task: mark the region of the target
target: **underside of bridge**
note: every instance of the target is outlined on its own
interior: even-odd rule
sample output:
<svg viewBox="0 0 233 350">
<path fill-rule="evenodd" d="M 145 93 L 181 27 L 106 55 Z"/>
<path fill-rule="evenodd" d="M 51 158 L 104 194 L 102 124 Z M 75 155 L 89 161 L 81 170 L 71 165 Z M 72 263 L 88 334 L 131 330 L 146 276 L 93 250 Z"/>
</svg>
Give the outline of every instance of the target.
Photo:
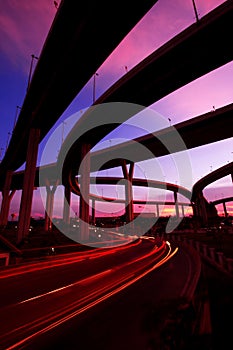
<svg viewBox="0 0 233 350">
<path fill-rule="evenodd" d="M 46 187 L 46 212 L 45 229 L 50 230 L 53 211 L 54 196 L 58 185 L 64 186 L 64 203 L 63 218 L 65 224 L 69 224 L 71 192 L 80 196 L 80 207 L 81 235 L 84 240 L 89 238 L 90 202 L 103 201 L 103 196 L 90 195 L 91 172 L 98 170 L 99 161 L 102 161 L 102 170 L 121 166 L 122 178 L 98 178 L 99 183 L 123 184 L 125 191 L 124 205 L 126 222 L 130 224 L 134 220 L 133 203 L 133 186 L 158 187 L 172 192 L 176 218 L 180 220 L 179 205 L 183 208 L 185 204 L 179 202 L 178 195 L 182 195 L 189 199 L 188 203 L 193 209 L 193 214 L 201 225 L 207 225 L 217 214 L 213 203 L 208 203 L 202 192 L 206 185 L 225 175 L 233 174 L 233 167 L 232 163 L 212 173 L 194 185 L 192 190 L 172 184 L 133 178 L 134 163 L 147 159 L 136 147 L 140 144 L 147 148 L 151 157 L 160 157 L 169 153 L 165 142 L 175 145 L 174 153 L 203 145 L 232 137 L 232 104 L 206 114 L 119 145 L 101 151 L 91 152 L 92 148 L 108 133 L 146 107 L 179 88 L 215 69 L 231 61 L 233 56 L 233 46 L 229 44 L 228 33 L 232 30 L 233 12 L 233 2 L 227 1 L 176 36 L 137 65 L 99 97 L 76 124 L 61 147 L 57 162 L 37 169 L 36 165 L 39 145 L 63 112 L 112 51 L 156 1 L 145 1 L 141 4 L 134 4 L 134 12 L 128 3 L 120 1 L 113 5 L 106 2 L 102 5 L 93 1 L 91 5 L 74 1 L 63 1 L 46 40 L 5 156 L 0 165 L 0 185 L 2 192 L 2 202 L 0 218 L 0 224 L 3 228 L 8 222 L 10 204 L 16 190 L 22 190 L 17 240 L 18 244 L 23 240 L 29 229 L 34 187 Z M 98 112 L 98 105 L 106 105 L 113 102 L 114 107 L 110 116 Z M 132 104 L 132 109 L 122 115 L 116 107 L 119 102 Z M 102 18 L 107 6 L 112 16 Z M 74 139 L 77 130 L 84 130 L 80 138 Z M 20 172 L 15 171 L 26 161 L 25 170 Z M 95 208 L 93 204 L 91 221 L 95 221 Z M 152 200 L 153 205 L 157 205 L 157 216 L 159 216 L 158 201 Z M 175 142 L 177 133 L 184 143 Z M 92 40 L 98 30 L 99 41 Z M 113 201 L 118 202 L 116 198 L 104 198 L 109 202 Z M 91 128 L 90 123 L 93 118 L 95 122 Z M 84 53 L 80 56 L 80 46 Z M 91 44 L 85 45 L 89 38 Z"/>
</svg>

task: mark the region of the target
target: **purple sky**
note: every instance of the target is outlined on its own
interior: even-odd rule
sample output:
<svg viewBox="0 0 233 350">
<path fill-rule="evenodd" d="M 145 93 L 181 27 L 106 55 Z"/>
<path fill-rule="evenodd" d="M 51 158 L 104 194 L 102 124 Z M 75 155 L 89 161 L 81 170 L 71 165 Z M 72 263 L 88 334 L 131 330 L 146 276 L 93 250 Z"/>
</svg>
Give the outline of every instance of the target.
<svg viewBox="0 0 233 350">
<path fill-rule="evenodd" d="M 52 0 L 31 1 L 27 0 L 0 0 L 1 7 L 0 18 L 0 113 L 1 122 L 0 137 L 1 158 L 3 157 L 14 123 L 17 107 L 22 105 L 26 90 L 29 70 L 32 54 L 39 56 L 44 42 L 57 10 Z M 98 75 L 96 79 L 96 97 L 100 96 L 107 88 L 154 50 L 183 30 L 195 21 L 195 15 L 191 0 L 159 0 L 150 11 L 128 35 L 98 70 Z M 214 105 L 216 109 L 232 102 L 233 90 L 232 78 L 233 74 L 233 64 L 232 62 L 191 83 L 160 100 L 150 107 L 164 118 L 165 127 L 169 125 L 168 117 L 172 124 L 191 118 L 211 110 Z M 232 138 L 227 140 L 190 150 L 189 154 L 192 170 L 192 184 L 211 171 L 233 160 L 233 143 Z M 91 79 L 61 117 L 56 126 L 74 113 L 84 109 L 91 105 L 92 99 L 93 80 Z M 233 196 L 232 183 L 229 175 L 210 186 L 204 191 L 207 198 L 212 200 L 227 196 Z M 172 160 L 168 157 L 164 157 L 159 161 L 165 181 L 179 183 L 179 177 Z M 155 162 L 151 160 L 138 164 L 135 170 L 135 176 L 157 179 L 153 170 Z M 196 0 L 196 6 L 200 18 L 223 2 L 219 0 Z M 55 160 L 62 139 L 59 139 L 53 155 L 51 155 L 51 162 Z M 146 129 L 153 128 L 149 120 L 143 119 L 143 125 Z M 48 137 L 40 144 L 40 154 L 48 138 Z M 136 125 L 140 125 L 140 119 L 134 118 L 132 122 Z M 64 123 L 64 135 L 68 134 L 68 126 Z M 126 138 L 124 131 L 116 136 Z M 115 142 L 112 135 L 108 144 Z M 130 136 L 134 137 L 133 132 Z"/>
</svg>

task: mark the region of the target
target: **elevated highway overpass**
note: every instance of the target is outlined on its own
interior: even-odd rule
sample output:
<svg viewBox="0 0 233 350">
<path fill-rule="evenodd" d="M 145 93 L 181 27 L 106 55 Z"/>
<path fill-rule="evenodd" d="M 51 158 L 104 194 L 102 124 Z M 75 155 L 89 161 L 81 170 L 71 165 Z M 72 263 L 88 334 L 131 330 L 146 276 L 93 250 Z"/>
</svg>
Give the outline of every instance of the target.
<svg viewBox="0 0 233 350">
<path fill-rule="evenodd" d="M 160 140 L 172 139 L 173 140 L 177 131 L 185 143 L 179 146 L 185 146 L 187 150 L 210 143 L 215 142 L 232 137 L 232 131 L 230 126 L 233 120 L 233 103 L 226 106 L 193 118 L 170 127 L 130 140 L 114 146 L 97 151 L 91 152 L 91 172 L 99 171 L 99 165 L 102 164 L 101 169 L 110 169 L 121 165 L 124 158 L 128 163 L 128 159 L 132 159 L 133 154 L 136 163 L 148 159 L 148 157 L 160 157 L 169 154 L 168 150 Z M 36 168 L 37 172 L 34 186 L 39 187 L 39 170 L 41 173 L 42 177 L 49 179 L 51 183 L 55 183 L 58 175 L 57 170 L 57 163 L 53 163 Z M 203 178 L 194 186 L 194 189 L 204 188 L 208 182 L 209 176 L 219 178 L 225 173 L 226 169 L 230 169 L 230 164 L 217 172 L 220 176 L 214 171 L 209 174 L 207 179 Z M 23 186 L 23 179 L 24 171 L 19 171 L 14 173 L 12 180 L 11 189 L 21 190 Z M 145 153 L 134 151 L 138 144 L 147 148 L 150 152 Z M 72 161 L 68 168 L 73 167 L 71 172 L 74 172 L 78 166 L 75 162 L 79 163 L 76 156 L 76 162 Z M 178 152 L 186 149 L 177 147 L 174 151 Z M 0 181 L 0 189 L 2 190 L 4 185 L 4 181 Z M 118 157 L 121 153 L 121 158 Z"/>
<path fill-rule="evenodd" d="M 193 187 L 193 198 L 195 199 L 196 195 L 197 197 L 199 193 L 202 192 L 205 187 L 210 184 L 218 180 L 223 177 L 228 176 L 226 175 L 231 175 L 233 182 L 233 162 L 231 162 L 211 172 L 196 182 Z"/>
<path fill-rule="evenodd" d="M 231 125 L 232 119 L 232 113 L 233 103 L 219 109 L 177 124 L 173 127 L 166 128 L 144 136 L 139 137 L 115 146 L 91 153 L 91 171 L 97 171 L 101 163 L 103 169 L 108 169 L 122 165 L 123 159 L 132 159 L 132 155 L 136 161 L 146 160 L 144 153 L 137 149 L 138 145 L 146 147 L 150 152 L 145 153 L 147 157 L 158 157 L 169 154 L 168 150 L 161 141 L 168 138 L 173 142 L 173 137 L 176 137 L 175 132 L 179 131 L 179 134 L 185 142 L 184 146 L 188 149 L 200 146 L 210 142 L 214 142 L 231 136 L 231 129 L 225 125 Z M 34 185 L 35 187 L 44 186 L 57 186 L 62 184 L 57 167 L 57 163 L 46 165 L 37 168 Z M 181 187 L 174 185 L 169 189 L 171 185 L 157 181 L 141 179 L 132 179 L 132 186 L 144 186 L 161 188 L 175 192 L 179 192 L 191 200 L 191 192 L 186 190 L 184 194 Z M 19 171 L 14 173 L 10 187 L 11 191 L 20 190 L 23 188 L 24 171 Z M 115 184 L 120 180 L 119 178 L 111 179 L 109 178 L 97 177 L 96 182 L 103 184 Z M 69 176 L 70 181 L 69 185 L 74 193 L 80 195 L 79 187 L 74 176 L 71 180 Z M 231 169 L 231 165 L 227 165 L 224 169 L 210 174 L 214 179 L 222 177 L 227 170 Z M 105 201 L 114 199 L 103 198 L 91 194 L 90 198 L 99 201 L 103 200 Z M 76 162 L 72 162 L 69 167 L 75 175 L 74 170 L 77 166 Z M 192 204 L 198 201 L 194 194 L 192 198 Z M 203 178 L 199 185 L 204 183 L 208 180 Z M 4 183 L 2 182 L 0 185 L 1 190 L 3 190 Z M 183 151 L 183 148 L 175 151 Z M 91 184 L 94 180 L 90 178 Z M 116 197 L 113 201 L 117 202 Z M 66 187 L 66 182 L 63 183 Z"/>
<path fill-rule="evenodd" d="M 28 144 L 30 128 L 40 128 L 40 141 L 43 139 L 72 101 L 101 65 L 123 39 L 145 14 L 150 10 L 157 0 L 146 0 L 134 3 L 130 2 L 120 0 L 115 3 L 107 1 L 90 1 L 62 0 L 45 42 L 37 64 L 11 139 L 5 155 L 0 165 L 0 174 L 4 175 L 7 170 L 16 170 L 25 163 Z"/>
<path fill-rule="evenodd" d="M 207 213 L 206 202 L 203 193 L 204 188 L 210 184 L 228 175 L 230 175 L 233 182 L 233 162 L 231 162 L 211 172 L 205 176 L 195 183 L 193 187 L 192 200 L 196 204 L 195 207 L 196 215 L 200 216 L 202 220 L 206 225 L 208 222 L 208 217 Z M 212 202 L 212 205 L 216 206 L 218 204 L 223 203 L 223 205 L 225 216 L 227 216 L 226 205 L 225 206 L 226 201 L 230 201 L 231 199 L 226 200 L 223 198 Z"/>
<path fill-rule="evenodd" d="M 157 50 L 135 67 L 108 90 L 95 102 L 96 105 L 107 102 L 124 101 L 136 103 L 141 106 L 118 120 L 109 123 L 105 128 L 100 127 L 105 120 L 99 115 L 99 125 L 96 129 L 88 130 L 78 141 L 74 143 L 67 153 L 65 151 L 65 161 L 63 169 L 69 172 L 71 163 L 73 158 L 85 143 L 89 143 L 90 148 L 97 144 L 104 136 L 137 112 L 182 86 L 215 69 L 231 61 L 233 54 L 233 47 L 229 45 L 228 34 L 232 28 L 233 10 L 233 5 L 231 1 L 227 1 L 213 11 L 191 26 Z M 7 152 L 0 167 L 0 174 L 8 170 L 16 170 L 26 158 L 27 131 L 34 127 L 40 131 L 39 140 L 47 133 L 43 131 L 43 126 L 51 112 L 55 116 L 49 108 L 53 106 L 45 103 L 50 93 L 57 98 L 56 91 L 62 87 L 53 80 L 46 85 L 45 94 L 36 104 L 36 109 L 28 114 L 29 128 L 25 127 L 23 115 L 27 109 L 23 107 Z M 86 114 L 80 119 L 72 133 L 86 126 L 90 127 L 90 109 Z M 62 77 L 64 67 L 68 55 L 64 55 L 60 62 L 60 66 L 54 72 L 54 76 Z M 41 55 L 28 94 L 33 90 L 35 78 L 40 66 L 40 59 L 43 63 Z M 62 101 L 63 107 L 71 97 L 71 93 L 67 89 L 66 96 Z M 69 138 L 63 146 L 59 157 L 64 154 Z M 73 52 L 72 40 L 70 40 L 69 54 Z M 46 127 L 48 132 L 53 123 Z M 16 157 L 19 151 L 21 156 Z M 94 73 L 95 69 L 90 75 Z"/>
<path fill-rule="evenodd" d="M 233 197 L 224 197 L 226 198 L 217 199 L 219 200 L 215 200 L 211 203 L 215 206 L 216 206 L 220 204 L 224 205 L 223 206 L 223 209 L 225 217 L 227 218 L 229 215 L 227 210 L 226 203 L 231 202 L 233 202 Z M 229 223 L 230 225 L 230 222 Z"/>
<path fill-rule="evenodd" d="M 62 1 L 45 43 L 34 73 L 32 80 L 6 153 L 0 165 L 0 174 L 10 169 L 15 171 L 26 161 L 27 142 L 30 128 L 35 127 L 40 128 L 40 141 L 45 136 L 74 98 L 95 72 L 100 65 L 123 38 L 138 21 L 157 1 L 145 1 L 141 5 L 134 4 L 134 12 L 129 4 L 118 2 L 113 12 L 111 6 L 111 18 L 107 21 L 106 15 L 102 21 L 104 6 L 106 12 L 107 1 L 98 5 L 93 1 L 91 6 L 84 4 L 78 4 L 74 1 Z M 231 61 L 233 56 L 233 49 L 228 36 L 232 29 L 233 5 L 231 1 L 227 1 L 154 52 L 129 72 L 101 96 L 95 104 L 117 101 L 134 103 L 147 106 L 155 102 L 178 88 L 219 67 Z M 115 125 L 104 132 L 98 131 L 98 138 L 92 141 L 94 146 L 103 136 L 117 126 Z M 116 25 L 121 17 L 121 27 Z M 80 56 L 80 48 L 83 44 L 84 48 Z M 78 20 L 83 24 L 77 27 Z M 104 30 L 108 24 L 108 31 Z M 98 36 L 98 41 L 94 40 Z"/>
<path fill-rule="evenodd" d="M 135 162 L 139 162 L 148 159 L 151 157 L 161 157 L 173 153 L 183 151 L 229 138 L 233 136 L 230 126 L 233 121 L 233 103 L 213 111 L 209 112 L 190 119 L 179 123 L 171 127 L 152 132 L 151 133 L 105 149 L 97 151 L 91 153 L 91 171 L 95 171 L 99 169 L 99 165 L 102 164 L 102 169 L 109 169 L 121 165 L 122 159 L 135 159 Z M 172 151 L 167 149 L 168 139 L 173 146 Z M 144 146 L 150 152 L 141 152 L 140 145 Z M 177 143 L 177 134 L 178 133 L 184 143 Z M 121 159 L 119 159 L 119 155 L 121 155 Z"/>
<path fill-rule="evenodd" d="M 219 204 L 228 202 L 233 201 L 233 197 L 226 197 L 228 198 L 223 198 L 216 200 L 212 202 L 214 205 L 218 205 Z"/>
<path fill-rule="evenodd" d="M 119 80 L 96 100 L 95 105 L 111 103 L 123 102 L 136 104 L 135 108 L 119 116 L 116 105 L 113 105 L 111 116 L 95 113 L 95 108 L 89 109 L 79 120 L 68 137 L 61 150 L 59 157 L 63 159 L 65 154 L 66 159 L 64 163 L 64 169 L 68 168 L 68 164 L 77 157 L 77 150 L 81 150 L 81 145 L 86 142 L 92 147 L 98 143 L 102 138 L 122 123 L 148 106 L 177 89 L 231 61 L 233 57 L 233 49 L 229 43 L 229 34 L 232 30 L 233 10 L 233 5 L 231 1 L 227 1 L 205 16 L 198 22 L 193 24 L 150 55 L 136 66 Z M 84 130 L 81 137 L 70 147 L 71 143 L 69 139 L 73 138 L 80 133 L 80 130 Z M 194 138 L 191 133 L 191 138 L 187 138 L 188 142 L 195 144 Z M 91 118 L 92 112 L 95 120 L 92 126 Z M 229 132 L 227 138 L 233 135 Z M 211 135 L 209 135 L 209 142 L 211 142 Z M 228 121 L 232 118 L 229 114 Z M 219 134 L 218 140 L 222 137 Z"/>
</svg>

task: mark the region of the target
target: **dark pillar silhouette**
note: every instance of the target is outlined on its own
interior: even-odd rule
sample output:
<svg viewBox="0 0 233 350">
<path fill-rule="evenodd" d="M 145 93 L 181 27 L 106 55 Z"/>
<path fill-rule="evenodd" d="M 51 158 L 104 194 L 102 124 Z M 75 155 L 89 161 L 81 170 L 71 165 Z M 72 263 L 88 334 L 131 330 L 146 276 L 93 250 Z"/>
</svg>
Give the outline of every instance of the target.
<svg viewBox="0 0 233 350">
<path fill-rule="evenodd" d="M 90 180 L 90 148 L 91 148 L 90 144 L 83 143 L 81 149 L 81 159 L 82 161 L 80 167 L 80 220 L 81 218 L 80 225 L 80 232 L 81 236 L 80 237 L 82 241 L 87 241 L 89 238 L 89 202 Z"/>
<path fill-rule="evenodd" d="M 10 191 L 11 183 L 13 172 L 14 171 L 9 170 L 8 172 L 7 170 L 4 186 L 2 192 L 2 202 L 0 216 L 0 227 L 3 227 L 7 225 L 8 221 L 9 212 L 10 206 L 11 201 L 16 191 L 17 190 L 14 190 Z"/>
<path fill-rule="evenodd" d="M 223 206 L 224 212 L 225 217 L 228 217 L 228 215 L 226 207 L 226 202 L 223 202 Z"/>
<path fill-rule="evenodd" d="M 45 224 L 44 227 L 45 231 L 51 231 L 52 227 L 53 205 L 54 207 L 54 195 L 57 188 L 57 183 L 51 187 L 51 183 L 50 185 L 48 178 L 46 181 L 46 195 L 47 193 L 46 202 L 45 220 Z"/>
<path fill-rule="evenodd" d="M 182 216 L 185 217 L 185 214 L 184 205 L 181 205 L 182 211 Z"/>
<path fill-rule="evenodd" d="M 178 219 L 180 215 L 179 214 L 179 208 L 177 198 L 177 193 L 178 192 L 174 191 L 174 196 L 175 208 L 176 216 Z"/>
<path fill-rule="evenodd" d="M 26 163 L 24 175 L 22 194 L 20 206 L 19 219 L 19 224 L 17 238 L 17 243 L 20 243 L 27 234 L 28 234 L 30 225 L 31 211 L 32 202 L 35 178 L 37 157 L 38 153 L 38 149 L 40 137 L 40 129 L 32 128 L 30 131 L 26 159 Z"/>
<path fill-rule="evenodd" d="M 94 226 L 96 222 L 95 213 L 95 199 L 92 199 L 92 222 Z"/>
<path fill-rule="evenodd" d="M 197 199 L 196 206 L 197 204 L 197 210 L 200 218 L 203 225 L 207 225 L 208 223 L 208 218 L 206 205 L 206 201 L 202 193 L 202 192 L 198 194 Z"/>
<path fill-rule="evenodd" d="M 128 171 L 126 162 L 125 159 L 122 163 L 122 169 L 125 181 L 125 200 L 126 204 L 125 209 L 126 222 L 130 222 L 133 221 L 133 198 L 132 181 L 134 168 L 134 164 L 132 161 L 130 164 L 129 171 Z"/>
<path fill-rule="evenodd" d="M 159 219 L 159 214 L 160 216 L 159 211 L 159 204 L 156 204 L 156 215 Z"/>
<path fill-rule="evenodd" d="M 69 186 L 65 186 L 64 191 L 64 198 L 63 215 L 63 221 L 65 224 L 69 224 L 70 222 L 70 209 L 71 195 L 71 191 Z"/>
</svg>

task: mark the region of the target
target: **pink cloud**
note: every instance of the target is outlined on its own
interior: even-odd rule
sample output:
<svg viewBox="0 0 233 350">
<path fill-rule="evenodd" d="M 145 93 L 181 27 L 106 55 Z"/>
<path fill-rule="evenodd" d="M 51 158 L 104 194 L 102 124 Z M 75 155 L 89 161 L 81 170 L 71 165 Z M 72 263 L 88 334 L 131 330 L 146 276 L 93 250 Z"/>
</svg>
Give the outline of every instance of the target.
<svg viewBox="0 0 233 350">
<path fill-rule="evenodd" d="M 195 0 L 197 10 L 200 17 L 200 18 L 204 16 L 204 15 L 218 6 L 224 2 L 226 1 L 220 0 L 204 0 L 206 1 L 199 0 Z"/>
<path fill-rule="evenodd" d="M 131 69 L 147 56 L 190 25 L 196 21 L 193 5 L 191 0 L 186 2 L 179 0 L 175 2 L 171 2 L 170 0 L 165 0 L 163 1 L 158 1 L 152 8 L 131 31 L 108 58 L 99 69 L 100 74 L 98 80 L 98 87 L 102 92 L 112 85 L 117 79 L 126 73 L 125 66 L 127 66 L 127 70 Z M 211 0 L 213 1 L 202 2 L 196 4 L 198 11 L 201 15 L 205 14 L 224 1 L 220 0 Z"/>
<path fill-rule="evenodd" d="M 189 3 L 182 0 L 176 1 L 175 3 L 168 0 L 158 1 L 139 23 L 123 41 L 115 51 L 106 61 L 103 70 L 103 74 L 105 78 L 109 77 L 108 86 L 114 82 L 117 78 L 125 73 L 125 66 L 130 69 L 142 59 L 162 44 L 194 21 L 194 13 L 191 1 Z M 1 9 L 0 22 L 0 49 L 14 65 L 26 73 L 28 72 L 28 68 L 32 54 L 39 55 L 53 20 L 56 13 L 56 9 L 52 0 L 29 1 L 27 0 L 5 0 Z M 205 13 L 222 2 L 221 0 L 211 0 L 213 1 L 197 2 L 197 7 L 200 12 Z M 103 89 L 107 87 L 105 82 L 102 82 L 100 77 L 100 83 Z"/>
<path fill-rule="evenodd" d="M 39 1 L 31 1 L 23 0 L 19 1 L 13 0 L 5 0 L 1 10 L 0 21 L 0 50 L 13 64 L 24 72 L 28 72 L 28 68 L 31 56 L 31 54 L 39 55 L 55 14 L 56 10 L 52 1 L 43 0 Z"/>
</svg>

